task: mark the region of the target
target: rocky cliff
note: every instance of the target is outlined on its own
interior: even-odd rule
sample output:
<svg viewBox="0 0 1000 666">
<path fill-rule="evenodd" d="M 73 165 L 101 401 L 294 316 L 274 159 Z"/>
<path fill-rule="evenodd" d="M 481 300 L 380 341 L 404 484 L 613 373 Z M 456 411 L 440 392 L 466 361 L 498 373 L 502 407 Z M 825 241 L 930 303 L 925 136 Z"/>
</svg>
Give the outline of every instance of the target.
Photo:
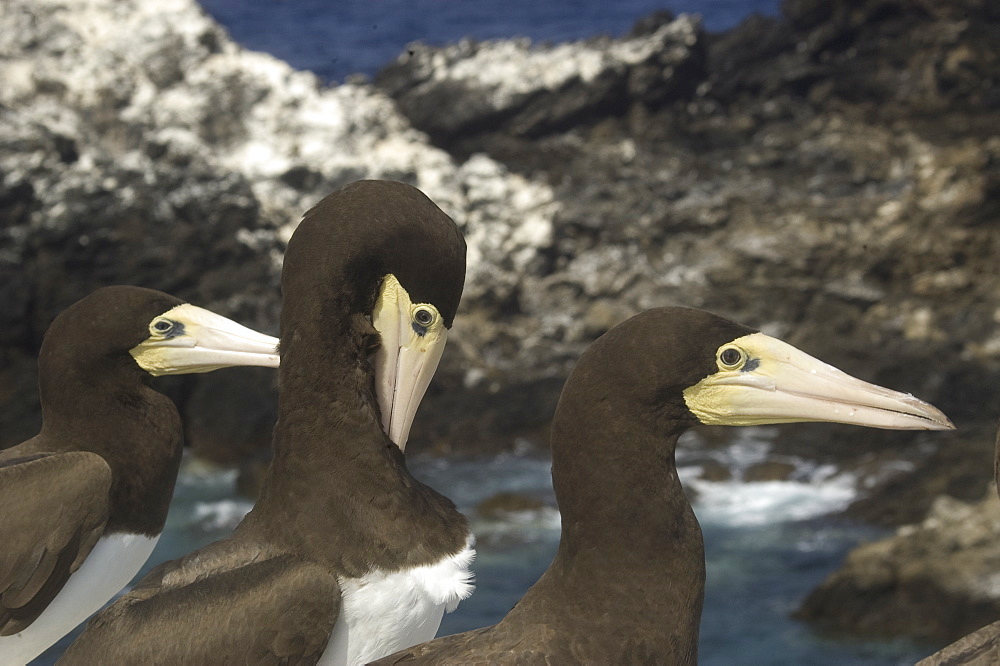
<svg viewBox="0 0 1000 666">
<path fill-rule="evenodd" d="M 19 441 L 38 428 L 38 407 L 34 389 L 34 357 L 47 324 L 60 310 L 102 284 L 131 283 L 162 289 L 274 333 L 280 301 L 278 282 L 283 246 L 302 213 L 329 191 L 359 178 L 395 178 L 416 184 L 461 222 L 470 244 L 469 301 L 502 298 L 549 237 L 555 202 L 547 185 L 531 182 L 484 156 L 459 162 L 432 145 L 401 116 L 390 98 L 368 85 L 350 84 L 324 89 L 315 78 L 266 55 L 242 50 L 190 0 L 150 3 L 109 0 L 31 2 L 16 0 L 0 7 L 0 280 L 0 436 L 4 445 Z M 192 445 L 246 453 L 267 444 L 274 413 L 270 372 L 239 370 L 166 383 L 181 404 Z M 455 347 L 478 362 L 471 365 L 454 351 L 448 367 L 458 380 L 487 366 L 479 339 L 457 336 Z"/>
<path fill-rule="evenodd" d="M 668 302 L 703 307 L 761 327 L 851 372 L 920 395 L 940 405 L 963 430 L 959 437 L 928 437 L 811 426 L 783 429 L 775 448 L 856 467 L 875 488 L 870 500 L 854 509 L 855 515 L 892 525 L 920 520 L 938 492 L 978 500 L 986 488 L 993 422 L 1000 411 L 1000 218 L 1000 134 L 1000 68 L 993 46 L 1000 37 L 998 10 L 988 2 L 816 2 L 786 1 L 781 19 L 753 18 L 726 34 L 706 35 L 693 18 L 662 13 L 640 21 L 631 35 L 617 40 L 602 38 L 570 45 L 540 46 L 521 41 L 466 43 L 438 49 L 415 44 L 376 79 L 418 129 L 459 159 L 484 153 L 554 192 L 553 233 L 531 268 L 490 312 L 520 335 L 500 347 L 505 364 L 489 368 L 501 386 L 555 370 L 554 362 L 634 311 Z M 903 458 L 910 469 L 904 480 L 883 474 L 886 461 Z"/>
<path fill-rule="evenodd" d="M 988 498 L 975 504 L 964 503 L 946 496 L 939 496 L 925 519 L 919 523 L 903 526 L 891 537 L 861 546 L 850 553 L 841 569 L 832 574 L 804 600 L 796 615 L 833 631 L 855 635 L 882 636 L 910 635 L 926 641 L 950 643 L 1000 618 L 1000 508 L 995 491 L 991 488 Z"/>
</svg>

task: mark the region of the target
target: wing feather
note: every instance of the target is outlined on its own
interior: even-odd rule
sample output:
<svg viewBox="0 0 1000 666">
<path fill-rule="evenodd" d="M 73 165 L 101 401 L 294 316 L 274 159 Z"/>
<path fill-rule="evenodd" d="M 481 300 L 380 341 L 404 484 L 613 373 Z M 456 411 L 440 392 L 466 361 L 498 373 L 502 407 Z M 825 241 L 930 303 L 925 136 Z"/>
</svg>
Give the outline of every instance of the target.
<svg viewBox="0 0 1000 666">
<path fill-rule="evenodd" d="M 323 653 L 339 613 L 340 591 L 336 578 L 322 568 L 287 555 L 272 556 L 232 539 L 218 542 L 198 552 L 155 568 L 129 593 L 93 618 L 85 631 L 58 662 L 67 665 L 96 663 L 139 664 L 157 663 L 194 665 L 253 664 L 315 664 Z"/>
<path fill-rule="evenodd" d="M 111 470 L 101 456 L 85 452 L 43 454 L 0 460 L 0 636 L 13 635 L 28 627 L 44 610 L 86 558 L 103 532 L 108 519 Z"/>
</svg>

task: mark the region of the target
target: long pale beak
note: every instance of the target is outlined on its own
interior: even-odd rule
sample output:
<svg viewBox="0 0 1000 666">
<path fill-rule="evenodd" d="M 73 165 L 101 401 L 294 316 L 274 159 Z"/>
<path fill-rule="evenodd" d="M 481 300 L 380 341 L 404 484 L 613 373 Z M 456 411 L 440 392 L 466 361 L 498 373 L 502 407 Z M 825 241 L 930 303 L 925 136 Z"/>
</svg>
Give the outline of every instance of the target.
<svg viewBox="0 0 1000 666">
<path fill-rule="evenodd" d="M 813 421 L 834 422 L 889 429 L 946 430 L 954 429 L 954 425 L 939 409 L 913 396 L 887 389 L 855 378 L 779 340 L 757 333 L 735 340 L 733 344 L 745 353 L 746 361 L 741 368 L 711 375 L 684 392 L 687 405 L 703 423 L 726 425 L 751 425 Z"/>
<path fill-rule="evenodd" d="M 374 356 L 376 391 L 381 413 L 383 427 L 388 436 L 400 449 L 404 451 L 413 419 L 441 358 L 446 344 L 448 332 L 437 315 L 433 324 L 427 327 L 416 326 L 413 317 L 414 306 L 405 290 L 393 275 L 387 275 L 384 281 L 373 312 L 373 325 L 381 337 L 381 345 Z"/>
<path fill-rule="evenodd" d="M 278 339 L 255 331 L 211 311 L 185 303 L 158 317 L 150 327 L 151 336 L 130 351 L 138 364 L 154 376 L 208 372 L 226 367 L 239 366 L 260 366 L 276 368 L 279 364 Z M 169 331 L 161 333 L 154 327 L 161 319 L 173 324 Z"/>
</svg>

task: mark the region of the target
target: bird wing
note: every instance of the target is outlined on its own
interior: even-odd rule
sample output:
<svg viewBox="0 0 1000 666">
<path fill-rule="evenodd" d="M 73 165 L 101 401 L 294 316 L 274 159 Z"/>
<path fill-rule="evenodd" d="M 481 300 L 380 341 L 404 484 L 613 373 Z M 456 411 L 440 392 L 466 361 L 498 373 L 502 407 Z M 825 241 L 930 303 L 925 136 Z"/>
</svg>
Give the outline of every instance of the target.
<svg viewBox="0 0 1000 666">
<path fill-rule="evenodd" d="M 510 635 L 494 626 L 443 637 L 401 651 L 373 662 L 370 666 L 406 666 L 450 664 L 512 664 L 536 666 L 546 666 L 551 664 L 582 663 L 575 655 L 567 659 L 568 654 L 556 651 L 561 657 L 553 656 L 545 645 L 535 645 L 534 637 L 523 639 Z"/>
<path fill-rule="evenodd" d="M 58 663 L 65 665 L 103 663 L 126 664 L 316 664 L 326 646 L 339 612 L 341 593 L 336 577 L 317 565 L 286 555 L 271 555 L 263 549 L 243 544 L 231 538 L 153 569 L 131 592 L 94 617 Z"/>
<path fill-rule="evenodd" d="M 372 666 L 390 666 L 398 664 L 421 664 L 446 663 L 447 659 L 468 654 L 469 647 L 476 646 L 477 640 L 490 628 L 484 628 L 439 638 L 400 651 L 372 662 Z"/>
<path fill-rule="evenodd" d="M 0 636 L 9 636 L 24 630 L 41 614 L 87 557 L 102 534 L 109 516 L 109 494 L 112 478 L 111 470 L 102 457 L 88 452 L 44 453 L 0 459 Z"/>
</svg>

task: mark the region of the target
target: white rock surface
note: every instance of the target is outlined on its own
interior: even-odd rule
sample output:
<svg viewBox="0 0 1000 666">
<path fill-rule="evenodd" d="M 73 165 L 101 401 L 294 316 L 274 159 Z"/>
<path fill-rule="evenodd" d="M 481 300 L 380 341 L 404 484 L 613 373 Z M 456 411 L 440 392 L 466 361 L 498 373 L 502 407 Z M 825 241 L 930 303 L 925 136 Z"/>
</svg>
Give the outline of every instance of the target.
<svg viewBox="0 0 1000 666">
<path fill-rule="evenodd" d="M 304 211 L 328 191 L 362 177 L 411 181 L 446 210 L 467 232 L 470 248 L 469 294 L 497 286 L 496 275 L 487 267 L 503 256 L 520 271 L 530 264 L 538 248 L 549 242 L 554 204 L 550 188 L 511 174 L 499 163 L 479 154 L 462 166 L 428 143 L 425 136 L 412 128 L 387 96 L 368 85 L 350 83 L 326 89 L 312 73 L 297 71 L 278 59 L 241 48 L 192 0 L 154 2 L 107 0 L 11 0 L 0 6 L 0 32 L 25 37 L 0 40 L 0 100 L 15 123 L 42 124 L 51 131 L 78 139 L 81 159 L 70 167 L 93 177 L 109 161 L 145 172 L 147 180 L 155 180 L 161 165 L 197 161 L 223 178 L 232 173 L 248 180 L 260 206 L 261 220 L 286 241 Z M 35 222 L 43 225 L 58 217 L 60 192 L 52 191 L 51 208 L 40 211 Z M 309 186 L 296 188 L 287 183 L 289 172 L 304 174 Z M 239 234 L 245 243 L 261 243 L 260 230 Z"/>
<path fill-rule="evenodd" d="M 653 58 L 675 57 L 679 61 L 686 57 L 685 48 L 694 45 L 700 23 L 696 17 L 685 16 L 660 27 L 652 35 L 616 40 L 604 38 L 551 45 L 533 44 L 529 39 L 495 40 L 478 43 L 467 40 L 445 50 L 412 45 L 399 59 L 419 63 L 433 83 L 446 81 L 486 90 L 492 105 L 498 108 L 510 105 L 518 96 L 541 90 L 555 91 L 577 77 L 584 83 L 590 83 L 610 70 L 620 71 Z M 664 53 L 666 45 L 678 45 L 678 54 Z"/>
</svg>

